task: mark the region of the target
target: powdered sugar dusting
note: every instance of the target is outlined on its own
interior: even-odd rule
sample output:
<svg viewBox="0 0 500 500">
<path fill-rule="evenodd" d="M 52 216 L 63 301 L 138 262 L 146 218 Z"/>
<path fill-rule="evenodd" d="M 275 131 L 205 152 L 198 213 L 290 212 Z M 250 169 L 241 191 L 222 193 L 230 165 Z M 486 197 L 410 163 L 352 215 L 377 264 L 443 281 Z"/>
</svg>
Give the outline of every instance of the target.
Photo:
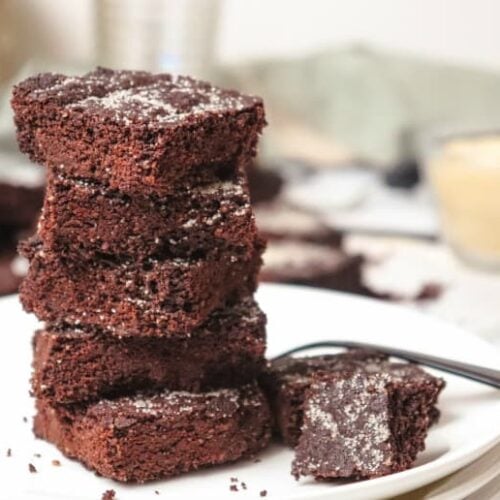
<svg viewBox="0 0 500 500">
<path fill-rule="evenodd" d="M 150 75 L 139 72 L 113 72 L 99 70 L 80 78 L 65 78 L 43 92 L 59 94 L 70 88 L 76 87 L 74 99 L 66 105 L 70 108 L 77 108 L 84 111 L 88 109 L 94 112 L 101 110 L 111 117 L 128 125 L 138 120 L 146 121 L 150 124 L 170 124 L 203 114 L 218 114 L 243 110 L 256 102 L 255 98 L 242 95 L 236 92 L 223 90 L 206 83 L 182 76 L 160 75 Z"/>
<path fill-rule="evenodd" d="M 224 388 L 208 392 L 196 393 L 181 391 L 165 391 L 151 395 L 140 393 L 134 396 L 129 396 L 111 400 L 101 400 L 93 406 L 92 411 L 99 413 L 103 411 L 107 413 L 111 412 L 111 416 L 117 419 L 130 418 L 145 416 L 180 416 L 200 411 L 209 416 L 227 418 L 243 407 L 258 406 L 262 405 L 262 400 L 254 386 L 249 385 L 238 389 L 234 388 Z"/>
<path fill-rule="evenodd" d="M 289 272 L 292 270 L 299 271 L 304 270 L 308 271 L 312 268 L 323 269 L 330 269 L 335 268 L 343 263 L 346 259 L 345 255 L 341 252 L 333 248 L 327 246 L 311 243 L 291 240 L 285 241 L 269 241 L 264 257 L 264 264 L 266 268 L 276 272 L 284 271 Z"/>
<path fill-rule="evenodd" d="M 384 373 L 378 373 L 373 375 L 357 372 L 348 377 L 318 382 L 311 387 L 311 396 L 306 402 L 303 433 L 299 448 L 307 444 L 308 459 L 304 466 L 309 472 L 326 474 L 331 471 L 350 470 L 352 475 L 365 475 L 372 474 L 392 460 L 393 451 L 390 444 L 389 402 L 385 387 L 390 377 Z M 328 437 L 329 442 L 324 445 L 331 453 L 325 453 L 325 448 L 312 446 L 306 443 L 308 434 L 315 436 Z"/>
</svg>

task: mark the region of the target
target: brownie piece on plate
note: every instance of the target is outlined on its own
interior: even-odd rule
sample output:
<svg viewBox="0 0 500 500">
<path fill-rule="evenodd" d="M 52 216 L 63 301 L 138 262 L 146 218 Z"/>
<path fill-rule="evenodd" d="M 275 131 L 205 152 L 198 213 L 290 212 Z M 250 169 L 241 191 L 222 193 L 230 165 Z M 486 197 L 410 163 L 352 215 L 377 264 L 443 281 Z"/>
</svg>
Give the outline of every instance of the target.
<svg viewBox="0 0 500 500">
<path fill-rule="evenodd" d="M 118 338 L 93 328 L 83 329 L 73 325 L 49 325 L 36 333 L 34 341 L 34 373 L 32 381 L 34 395 L 53 404 L 65 404 L 93 400 L 145 389 L 158 389 L 181 390 L 194 392 L 211 388 L 240 385 L 255 379 L 263 369 L 266 343 L 265 332 L 265 316 L 250 297 L 239 300 L 236 304 L 215 311 L 203 325 L 194 330 L 189 338 L 181 339 L 143 338 L 134 337 Z"/>
<path fill-rule="evenodd" d="M 269 203 L 259 205 L 254 209 L 259 230 L 267 240 L 295 240 L 329 246 L 340 247 L 342 240 L 342 233 L 325 224 L 319 217 L 310 213 L 287 206 L 282 203 Z"/>
<path fill-rule="evenodd" d="M 349 255 L 338 249 L 329 246 L 295 240 L 269 240 L 264 257 L 264 265 L 259 278 L 263 281 L 295 284 L 332 289 L 355 293 L 361 293 L 364 289 L 362 284 L 361 267 L 363 260 L 361 256 Z"/>
<path fill-rule="evenodd" d="M 258 136 L 265 124 L 263 104 L 260 98 L 243 95 L 235 91 L 221 89 L 189 77 L 133 71 L 121 71 L 99 68 L 78 78 L 48 73 L 26 79 L 14 88 L 12 102 L 17 128 L 19 148 L 35 161 L 56 169 L 71 177 L 97 179 L 128 193 L 165 194 L 175 191 L 176 186 L 191 184 L 200 177 L 214 179 L 220 169 L 232 169 L 254 157 Z"/>
<path fill-rule="evenodd" d="M 132 197 L 97 182 L 68 179 L 61 175 L 49 175 L 47 194 L 39 227 L 39 233 L 46 246 L 59 253 L 69 255 L 77 253 L 84 258 L 90 260 L 100 253 L 104 253 L 141 259 L 160 254 L 176 257 L 187 257 L 193 255 L 203 255 L 216 248 L 237 252 L 247 257 L 251 254 L 256 236 L 255 220 L 251 209 L 244 171 L 225 180 L 162 197 L 137 195 Z"/>
<path fill-rule="evenodd" d="M 173 392 L 162 392 L 155 394 L 142 394 L 110 400 L 106 399 L 90 405 L 70 408 L 53 407 L 43 400 L 37 400 L 37 413 L 35 417 L 34 429 L 37 436 L 53 443 L 66 455 L 79 460 L 88 467 L 105 477 L 124 482 L 143 482 L 169 477 L 208 466 L 231 462 L 253 455 L 266 447 L 270 439 L 270 416 L 266 400 L 256 385 L 248 385 L 240 388 L 227 388 L 205 393 Z"/>
<path fill-rule="evenodd" d="M 142 262 L 121 262 L 110 257 L 87 261 L 65 258 L 45 249 L 39 240 L 33 239 L 23 245 L 22 252 L 30 261 L 29 271 L 20 288 L 20 296 L 25 309 L 36 314 L 39 319 L 52 323 L 67 322 L 71 324 L 93 325 L 119 336 L 189 336 L 191 330 L 204 322 L 212 311 L 220 307 L 233 297 L 246 295 L 255 289 L 257 272 L 260 266 L 262 245 L 258 239 L 251 258 L 244 258 L 234 253 L 210 254 L 198 259 L 164 259 L 150 258 Z"/>
<path fill-rule="evenodd" d="M 431 376 L 413 364 L 385 363 L 375 372 L 361 370 L 320 373 L 313 377 L 304 402 L 302 432 L 296 447 L 292 471 L 297 478 L 310 475 L 317 479 L 347 478 L 352 479 L 369 479 L 405 470 L 412 466 L 419 452 L 425 448 L 425 440 L 432 421 L 431 414 L 444 383 L 441 379 Z"/>
<path fill-rule="evenodd" d="M 324 371 L 328 372 L 341 370 L 363 368 L 370 371 L 387 360 L 387 356 L 376 352 L 361 350 L 353 350 L 336 354 L 306 357 L 288 357 L 269 362 L 268 366 L 263 375 L 261 381 L 264 389 L 268 396 L 273 412 L 276 430 L 286 444 L 292 447 L 296 446 L 300 437 L 303 417 L 302 409 L 306 392 L 311 384 L 313 376 L 318 373 Z"/>
</svg>

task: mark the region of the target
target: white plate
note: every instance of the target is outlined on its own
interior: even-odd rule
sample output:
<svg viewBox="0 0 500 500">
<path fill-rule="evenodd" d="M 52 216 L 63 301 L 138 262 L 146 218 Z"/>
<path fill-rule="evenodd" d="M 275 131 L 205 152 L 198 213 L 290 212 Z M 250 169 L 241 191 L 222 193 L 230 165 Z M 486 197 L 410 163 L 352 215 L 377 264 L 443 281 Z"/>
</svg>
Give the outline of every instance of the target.
<svg viewBox="0 0 500 500">
<path fill-rule="evenodd" d="M 30 337 L 36 324 L 33 318 L 22 313 L 15 297 L 0 300 L 0 316 L 3 326 L 0 338 L 0 378 L 2 385 L 2 404 L 0 432 L 0 498 L 98 499 L 106 489 L 115 489 L 119 500 L 157 498 L 179 499 L 198 498 L 258 498 L 261 491 L 266 490 L 269 498 L 313 499 L 326 498 L 375 498 L 397 495 L 429 483 L 461 468 L 482 454 L 500 440 L 500 397 L 497 391 L 456 377 L 445 375 L 448 385 L 441 400 L 442 419 L 429 434 L 426 451 L 422 453 L 414 469 L 375 480 L 340 485 L 320 483 L 308 480 L 295 481 L 290 474 L 292 452 L 276 444 L 262 454 L 260 463 L 246 462 L 210 469 L 166 481 L 140 486 L 123 486 L 96 476 L 75 462 L 67 460 L 51 445 L 33 438 L 30 423 L 23 422 L 23 417 L 32 414 L 32 402 L 28 396 L 28 382 L 31 356 Z M 496 367 L 500 366 L 500 354 L 489 344 L 456 328 L 409 310 L 370 300 L 342 294 L 297 287 L 266 285 L 259 290 L 258 298 L 269 319 L 269 354 L 273 355 L 302 343 L 329 338 L 361 340 L 407 348 Z M 236 493 L 229 490 L 231 476 L 247 484 L 247 490 Z M 36 466 L 38 473 L 29 474 L 28 462 Z M 61 467 L 51 465 L 53 458 L 61 461 Z M 6 458 L 7 448 L 12 448 L 12 457 Z"/>
</svg>

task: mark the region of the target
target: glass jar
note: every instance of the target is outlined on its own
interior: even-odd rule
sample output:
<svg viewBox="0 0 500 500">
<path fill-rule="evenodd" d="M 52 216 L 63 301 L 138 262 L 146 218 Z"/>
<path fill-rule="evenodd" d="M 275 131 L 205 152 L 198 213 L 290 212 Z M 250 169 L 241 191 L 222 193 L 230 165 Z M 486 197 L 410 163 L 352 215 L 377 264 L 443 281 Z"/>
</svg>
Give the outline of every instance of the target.
<svg viewBox="0 0 500 500">
<path fill-rule="evenodd" d="M 440 214 L 444 236 L 458 255 L 471 263 L 492 269 L 500 270 L 500 132 L 484 132 L 475 134 L 454 135 L 439 141 L 430 150 L 427 160 L 427 175 L 434 190 Z"/>
<path fill-rule="evenodd" d="M 188 74 L 203 78 L 210 78 L 213 65 L 219 7 L 219 0 L 96 0 L 95 6 L 97 34 L 96 60 L 101 65 L 117 69 L 139 69 L 153 71 L 164 71 L 180 74 Z"/>
</svg>

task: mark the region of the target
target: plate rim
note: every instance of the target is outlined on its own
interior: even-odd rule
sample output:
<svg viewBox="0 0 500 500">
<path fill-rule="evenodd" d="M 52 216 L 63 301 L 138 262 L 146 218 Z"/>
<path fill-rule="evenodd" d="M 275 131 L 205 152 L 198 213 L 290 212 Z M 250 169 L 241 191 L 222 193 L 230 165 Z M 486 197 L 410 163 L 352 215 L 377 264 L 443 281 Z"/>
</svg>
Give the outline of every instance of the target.
<svg viewBox="0 0 500 500">
<path fill-rule="evenodd" d="M 362 481 L 335 486 L 331 491 L 308 491 L 303 498 L 311 499 L 322 499 L 346 495 L 350 498 L 366 498 L 368 486 L 370 498 L 386 497 L 389 487 L 393 495 L 406 493 L 445 477 L 470 464 L 500 442 L 500 428 L 496 435 L 485 436 L 477 442 L 469 444 L 446 453 L 446 457 L 441 463 L 438 458 L 413 468 L 401 472 L 367 481 Z M 263 304 L 265 312 L 273 314 L 265 309 L 266 294 L 276 295 L 283 292 L 301 295 L 319 295 L 332 298 L 336 300 L 367 304 L 378 309 L 385 309 L 389 315 L 397 309 L 401 315 L 401 310 L 422 320 L 432 323 L 436 328 L 443 327 L 469 342 L 488 350 L 488 360 L 496 358 L 500 363 L 500 351 L 496 346 L 484 339 L 460 327 L 434 317 L 417 310 L 397 304 L 393 304 L 370 298 L 334 291 L 294 285 L 272 284 L 261 284 L 256 295 L 256 300 Z M 0 312 L 5 307 L 18 307 L 21 312 L 17 294 L 0 298 Z M 272 494 L 274 498 L 282 498 L 286 493 L 277 492 Z"/>
</svg>

